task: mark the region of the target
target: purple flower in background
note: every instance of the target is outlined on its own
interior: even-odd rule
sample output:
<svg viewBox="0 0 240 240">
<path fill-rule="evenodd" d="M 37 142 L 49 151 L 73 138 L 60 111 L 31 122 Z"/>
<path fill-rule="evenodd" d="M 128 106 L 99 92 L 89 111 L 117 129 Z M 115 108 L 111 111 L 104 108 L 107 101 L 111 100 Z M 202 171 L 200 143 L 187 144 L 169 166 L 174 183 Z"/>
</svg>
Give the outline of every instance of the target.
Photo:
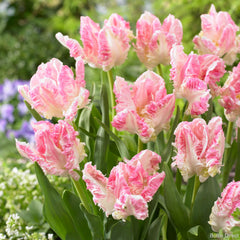
<svg viewBox="0 0 240 240">
<path fill-rule="evenodd" d="M 17 91 L 17 86 L 15 82 L 13 81 L 9 81 L 11 80 L 6 79 L 3 85 L 3 100 L 7 101 L 8 100 L 14 96 L 16 95 Z"/>
<path fill-rule="evenodd" d="M 12 123 L 14 121 L 13 110 L 14 112 L 14 107 L 10 104 L 3 104 L 0 109 L 1 117 L 3 119 L 7 120 L 7 121 Z"/>
<path fill-rule="evenodd" d="M 34 132 L 32 127 L 30 123 L 30 122 L 24 120 L 22 124 L 21 129 L 17 130 L 13 130 L 14 137 L 17 138 L 24 138 L 29 142 L 33 142 L 34 140 Z"/>
<path fill-rule="evenodd" d="M 4 101 L 3 100 L 3 85 L 0 85 L 0 102 Z"/>
<path fill-rule="evenodd" d="M 7 124 L 7 121 L 4 119 L 0 119 L 0 132 L 5 132 Z"/>
<path fill-rule="evenodd" d="M 17 107 L 19 115 L 22 116 L 26 115 L 28 111 L 28 110 L 25 103 L 23 102 L 19 102 Z M 20 97 L 20 94 L 19 95 Z"/>
</svg>

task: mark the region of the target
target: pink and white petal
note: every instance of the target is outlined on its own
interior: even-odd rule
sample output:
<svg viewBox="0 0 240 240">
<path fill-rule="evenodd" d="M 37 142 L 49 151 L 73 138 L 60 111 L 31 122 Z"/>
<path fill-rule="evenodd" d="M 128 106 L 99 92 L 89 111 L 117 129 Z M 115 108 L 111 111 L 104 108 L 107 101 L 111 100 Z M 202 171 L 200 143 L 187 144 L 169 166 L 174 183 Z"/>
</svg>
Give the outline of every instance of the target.
<svg viewBox="0 0 240 240">
<path fill-rule="evenodd" d="M 193 40 L 194 45 L 195 43 L 195 47 L 197 50 L 198 48 L 199 54 L 213 54 L 217 55 L 217 54 L 219 50 L 216 46 L 212 41 L 212 40 L 207 38 L 203 36 L 204 37 L 195 36 Z"/>
<path fill-rule="evenodd" d="M 165 173 L 163 172 L 161 173 L 156 173 L 152 176 L 149 176 L 147 185 L 142 192 L 141 195 L 147 202 L 151 201 L 154 195 L 157 191 L 161 185 L 165 177 Z"/>
<path fill-rule="evenodd" d="M 93 196 L 93 201 L 101 207 L 105 212 L 107 216 L 111 214 L 114 210 L 114 205 L 116 201 L 114 194 L 107 188 L 108 180 L 100 171 L 96 169 L 96 166 L 92 166 L 90 162 L 89 162 L 85 164 L 83 171 L 83 180 L 86 182 L 87 188 L 92 194 Z"/>
<path fill-rule="evenodd" d="M 83 47 L 84 53 L 84 59 L 89 65 L 94 67 L 101 68 L 101 64 L 99 64 L 98 53 L 99 49 L 98 42 L 98 35 L 100 31 L 100 27 L 99 24 L 95 23 L 92 19 L 87 16 L 81 16 L 80 21 L 81 21 L 80 30 L 81 39 L 83 43 L 84 49 Z"/>
<path fill-rule="evenodd" d="M 137 219 L 142 220 L 146 219 L 148 216 L 148 207 L 147 203 L 143 198 L 142 196 L 138 195 L 128 195 L 124 194 L 119 199 L 118 198 L 114 207 L 114 211 L 112 214 L 113 218 L 116 219 L 126 219 L 127 217 L 132 215 L 136 217 Z"/>
<path fill-rule="evenodd" d="M 133 166 L 136 166 L 138 162 L 140 162 L 145 171 L 150 175 L 153 175 L 159 168 L 159 164 L 161 161 L 161 156 L 157 154 L 156 153 L 149 150 L 143 150 L 132 158 L 128 163 L 129 164 Z"/>
<path fill-rule="evenodd" d="M 66 34 L 65 36 L 61 33 L 59 32 L 55 35 L 57 40 L 64 46 L 70 50 L 70 56 L 76 59 L 79 57 L 85 58 L 84 57 L 84 55 L 83 50 L 78 41 L 74 39 L 69 38 Z"/>
<path fill-rule="evenodd" d="M 84 88 L 86 84 L 85 79 L 84 80 L 85 74 L 84 63 L 82 59 L 83 58 L 78 58 L 76 61 L 75 67 L 76 71 L 76 85 L 79 87 L 77 88 L 82 87 Z"/>
<path fill-rule="evenodd" d="M 163 130 L 168 130 L 169 128 L 169 123 L 173 113 L 175 106 L 175 95 L 173 94 L 168 94 L 158 102 L 152 102 L 148 105 L 146 107 L 146 112 L 147 116 L 145 117 L 146 119 L 145 121 L 149 123 L 155 130 L 156 135 Z"/>
<path fill-rule="evenodd" d="M 33 146 L 32 147 L 29 143 L 21 142 L 16 139 L 15 142 L 16 140 L 16 146 L 18 151 L 21 155 L 22 156 L 34 162 L 39 162 L 40 158 L 41 158 L 38 153 Z"/>
<path fill-rule="evenodd" d="M 117 102 L 116 109 L 117 113 L 127 109 L 130 111 L 135 111 L 136 109 L 135 105 L 132 99 L 132 96 L 130 88 L 131 88 L 131 85 L 127 85 L 129 84 L 124 80 L 126 79 L 117 76 L 115 81 L 114 83 L 114 87 L 113 91 L 116 97 L 116 104 Z"/>
<path fill-rule="evenodd" d="M 63 116 L 64 114 L 65 118 L 71 121 L 72 121 L 75 116 L 76 116 L 78 109 L 80 109 L 84 108 L 88 104 L 90 100 L 88 99 L 89 95 L 89 91 L 86 89 L 81 87 L 79 93 L 79 95 L 73 99 L 71 105 L 67 107 L 67 109 L 63 111 Z"/>
<path fill-rule="evenodd" d="M 170 71 L 170 76 L 172 81 L 173 79 L 174 88 L 176 89 L 180 87 L 184 79 L 184 74 L 182 70 L 186 62 L 188 57 L 183 51 L 183 46 L 181 45 L 174 45 L 170 52 L 171 59 L 171 63 L 172 67 Z"/>
</svg>

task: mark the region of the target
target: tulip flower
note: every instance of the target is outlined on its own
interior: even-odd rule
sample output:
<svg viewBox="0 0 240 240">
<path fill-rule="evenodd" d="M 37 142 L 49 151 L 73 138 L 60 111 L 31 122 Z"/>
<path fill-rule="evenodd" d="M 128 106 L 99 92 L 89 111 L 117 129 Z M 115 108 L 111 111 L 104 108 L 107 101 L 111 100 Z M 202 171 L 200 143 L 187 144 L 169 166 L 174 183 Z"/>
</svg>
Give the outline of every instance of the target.
<svg viewBox="0 0 240 240">
<path fill-rule="evenodd" d="M 128 84 L 122 77 L 117 77 L 114 86 L 114 92 L 116 96 L 116 111 L 117 113 L 113 120 L 112 124 L 117 130 L 122 131 L 124 130 L 134 134 L 138 134 L 142 142 L 154 141 L 159 132 L 169 128 L 169 123 L 175 107 L 175 98 L 173 94 L 167 94 L 164 81 L 160 76 L 151 71 L 147 71 L 138 78 L 134 84 Z"/>
<path fill-rule="evenodd" d="M 213 54 L 223 58 L 226 64 L 232 65 L 237 58 L 236 56 L 240 51 L 240 34 L 236 38 L 236 33 L 240 28 L 235 24 L 230 15 L 226 12 L 217 12 L 213 4 L 212 4 L 210 9 L 209 14 L 205 14 L 201 15 L 202 26 L 202 30 L 199 35 L 194 37 L 193 41 L 197 50 L 198 48 L 199 54 Z"/>
<path fill-rule="evenodd" d="M 125 160 L 125 162 L 121 162 L 111 170 L 109 177 L 106 177 L 89 162 L 85 164 L 83 172 L 83 178 L 87 185 L 87 187 L 93 195 L 93 200 L 98 206 L 104 210 L 107 216 L 111 214 L 114 219 L 126 219 L 128 216 L 133 215 L 138 219 L 143 220 L 148 217 L 148 209 L 147 202 L 149 202 L 160 186 L 164 179 L 165 173 L 158 173 L 159 166 L 158 166 L 161 161 L 161 157 L 157 154 L 149 150 L 144 150 L 137 154 L 130 160 Z"/>
<path fill-rule="evenodd" d="M 202 114 L 207 111 L 209 105 L 208 101 L 211 97 L 211 95 L 216 96 L 219 94 L 220 88 L 217 83 L 224 74 L 225 70 L 224 61 L 217 56 L 208 54 L 204 55 L 197 55 L 192 53 L 187 56 L 183 51 L 183 46 L 179 45 L 172 48 L 171 55 L 171 63 L 172 67 L 171 72 L 171 78 L 173 81 L 174 89 L 174 93 L 177 98 L 183 98 L 187 99 L 189 104 L 185 114 L 198 115 Z M 207 90 L 209 86 L 210 90 Z"/>
<path fill-rule="evenodd" d="M 182 26 L 181 22 L 172 15 L 169 15 L 164 21 L 162 26 L 159 19 L 155 16 L 149 12 L 145 12 L 140 18 L 137 22 L 136 28 L 137 40 L 135 47 L 136 52 L 139 59 L 148 69 L 152 69 L 160 64 L 166 65 L 170 65 L 170 51 L 173 45 L 177 43 L 177 45 L 181 43 L 183 33 Z"/>
<path fill-rule="evenodd" d="M 172 164 L 173 168 L 175 165 L 180 171 L 182 175 L 184 180 L 186 181 L 194 175 L 196 174 L 199 178 L 200 182 L 204 182 L 209 176 L 213 177 L 220 172 L 220 168 L 222 165 L 222 158 L 224 150 L 225 140 L 224 134 L 222 128 L 222 119 L 219 117 L 213 117 L 207 125 L 203 119 L 197 118 L 190 122 L 181 122 L 177 127 L 174 133 L 176 137 L 174 145 L 177 150 L 177 155 L 173 158 L 174 162 Z"/>
<path fill-rule="evenodd" d="M 112 14 L 108 20 L 105 20 L 102 30 L 97 22 L 96 24 L 90 17 L 81 16 L 80 32 L 81 40 L 83 44 L 83 47 L 75 40 L 61 34 L 57 32 L 56 37 L 61 44 L 66 47 L 70 50 L 70 55 L 76 59 L 80 57 L 87 63 L 92 67 L 101 68 L 105 71 L 108 71 L 115 66 L 123 64 L 127 57 L 130 46 L 129 42 L 133 37 L 130 27 L 129 23 L 125 21 L 122 17 L 117 14 Z"/>
<path fill-rule="evenodd" d="M 231 234 L 231 228 L 232 228 L 236 226 L 240 227 L 240 220 L 233 217 L 232 215 L 234 211 L 240 208 L 240 181 L 237 182 L 233 181 L 226 186 L 221 194 L 221 197 L 219 197 L 212 208 L 212 211 L 210 217 L 209 223 L 211 226 L 213 231 L 218 232 L 222 229 L 223 229 L 225 233 Z"/>
<path fill-rule="evenodd" d="M 37 72 L 33 76 L 30 81 L 30 88 L 27 84 L 19 87 L 19 92 L 30 105 L 41 115 L 50 120 L 53 117 L 64 118 L 72 120 L 76 114 L 78 109 L 84 108 L 88 104 L 89 100 L 89 91 L 85 89 L 84 70 L 84 63 L 80 58 L 76 63 L 76 80 L 74 80 L 74 74 L 70 68 L 62 63 L 60 60 L 54 58 L 45 64 L 42 63 L 38 68 Z"/>
<path fill-rule="evenodd" d="M 75 131 L 72 126 L 63 120 L 59 120 L 58 124 L 53 124 L 49 122 L 45 121 L 40 121 L 32 124 L 35 134 L 35 145 L 31 145 L 27 143 L 16 140 L 16 145 L 19 152 L 22 156 L 29 159 L 34 162 L 37 162 L 47 174 L 62 176 L 66 176 L 69 175 L 75 179 L 75 180 L 79 179 L 79 175 L 73 170 L 79 170 L 79 163 L 84 159 L 86 155 L 84 149 L 84 143 L 81 143 L 79 139 L 77 138 L 78 132 Z"/>
<path fill-rule="evenodd" d="M 221 97 L 219 101 L 220 104 L 224 107 L 225 111 L 225 115 L 228 120 L 228 121 L 237 123 L 238 127 L 240 127 L 240 104 L 239 99 L 240 95 L 240 62 L 237 66 L 233 68 L 233 72 L 231 72 L 221 91 L 220 95 Z"/>
</svg>

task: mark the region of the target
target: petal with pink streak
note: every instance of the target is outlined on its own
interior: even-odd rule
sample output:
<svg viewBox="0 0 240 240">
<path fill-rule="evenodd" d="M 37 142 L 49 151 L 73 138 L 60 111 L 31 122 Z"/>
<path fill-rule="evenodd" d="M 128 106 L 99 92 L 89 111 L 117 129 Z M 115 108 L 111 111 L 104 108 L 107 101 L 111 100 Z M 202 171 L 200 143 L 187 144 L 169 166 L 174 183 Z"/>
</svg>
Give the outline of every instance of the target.
<svg viewBox="0 0 240 240">
<path fill-rule="evenodd" d="M 76 59 L 79 57 L 80 57 L 84 58 L 83 51 L 82 47 L 80 45 L 77 40 L 69 38 L 66 34 L 65 36 L 61 33 L 59 32 L 55 35 L 57 40 L 64 46 L 69 49 L 70 53 L 70 56 Z"/>
<path fill-rule="evenodd" d="M 148 208 L 147 203 L 143 198 L 142 196 L 138 195 L 129 195 L 123 194 L 116 202 L 114 208 L 115 210 L 112 215 L 114 219 L 125 219 L 129 216 L 132 215 L 136 217 L 137 219 L 142 220 L 146 219 L 148 216 Z"/>
<path fill-rule="evenodd" d="M 114 210 L 114 204 L 116 200 L 114 195 L 113 194 L 107 187 L 108 180 L 100 171 L 96 169 L 96 166 L 92 166 L 89 162 L 85 164 L 83 172 L 83 179 L 86 183 L 87 185 L 87 189 L 92 193 L 94 202 L 100 206 L 105 212 L 107 216 L 113 212 Z"/>
</svg>

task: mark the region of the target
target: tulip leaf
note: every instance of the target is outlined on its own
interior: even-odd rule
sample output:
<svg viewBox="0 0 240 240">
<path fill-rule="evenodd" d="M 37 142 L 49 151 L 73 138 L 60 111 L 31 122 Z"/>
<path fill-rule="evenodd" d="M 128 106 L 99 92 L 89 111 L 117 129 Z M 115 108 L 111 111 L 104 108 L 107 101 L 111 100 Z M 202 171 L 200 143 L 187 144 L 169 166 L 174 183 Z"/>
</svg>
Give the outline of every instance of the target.
<svg viewBox="0 0 240 240">
<path fill-rule="evenodd" d="M 220 194 L 220 188 L 216 178 L 209 177 L 205 182 L 200 185 L 193 207 L 191 217 L 191 226 L 200 225 L 201 225 L 206 232 L 210 233 L 211 229 L 210 230 L 210 225 L 208 224 L 210 213 L 211 215 L 211 210 L 215 201 L 216 201 Z"/>
<path fill-rule="evenodd" d="M 103 222 L 100 217 L 99 215 L 95 215 L 91 214 L 86 210 L 82 204 L 80 204 L 80 208 L 84 215 L 87 221 L 88 225 L 89 228 L 92 234 L 92 238 L 95 240 L 103 240 L 104 238 L 104 233 Z"/>
<path fill-rule="evenodd" d="M 39 165 L 35 162 L 35 170 L 37 177 L 38 181 L 44 196 L 44 200 L 43 211 L 45 218 L 51 227 L 61 239 L 65 240 L 65 239 L 67 235 L 68 234 L 72 236 L 71 240 L 79 240 L 78 232 L 76 230 L 72 219 L 68 212 L 64 203 L 60 195 L 51 184 L 48 179 L 44 174 L 42 170 Z"/>
<path fill-rule="evenodd" d="M 69 191 L 65 190 L 63 194 L 63 200 L 65 204 L 73 219 L 74 224 L 76 228 L 80 239 L 86 239 L 91 240 L 92 238 L 91 232 L 90 232 L 87 221 L 83 213 L 80 209 L 79 207 L 80 203 L 81 203 L 79 198 L 74 194 Z"/>
<path fill-rule="evenodd" d="M 166 175 L 163 183 L 164 185 L 164 198 L 167 210 L 168 210 L 169 217 L 175 226 L 181 233 L 183 237 L 186 237 L 186 232 L 189 227 L 189 218 L 188 211 L 186 207 L 183 203 L 180 195 L 177 189 L 171 172 L 166 162 L 164 162 L 163 167 L 163 169 Z"/>
<path fill-rule="evenodd" d="M 109 148 L 109 136 L 105 129 L 101 126 L 100 126 L 97 133 L 97 137 L 95 141 L 95 145 L 94 160 L 95 163 L 97 168 L 101 170 L 105 175 L 107 171 L 107 160 Z M 100 104 L 102 115 L 102 121 L 108 128 L 109 126 L 109 110 L 108 95 L 106 86 L 103 82 L 102 84 L 100 96 Z"/>
<path fill-rule="evenodd" d="M 171 130 L 169 138 L 167 144 L 165 148 L 165 150 L 162 155 L 163 162 L 164 161 L 169 161 L 172 153 L 172 144 L 174 137 L 174 132 L 178 124 L 179 119 L 180 115 L 180 110 L 179 106 L 177 106 L 177 110 L 176 114 Z"/>
<path fill-rule="evenodd" d="M 120 221 L 113 225 L 111 229 L 110 240 L 134 240 L 134 232 L 132 228 L 132 225 L 130 221 L 122 222 L 124 221 Z"/>
<path fill-rule="evenodd" d="M 32 108 L 32 107 L 25 99 L 24 102 L 32 116 L 34 117 L 36 121 L 39 121 L 44 120 L 34 108 Z"/>
<path fill-rule="evenodd" d="M 207 234 L 206 233 L 202 227 L 202 226 L 197 225 L 197 226 L 192 227 L 188 232 L 187 235 L 189 240 L 208 240 Z"/>
<path fill-rule="evenodd" d="M 113 140 L 115 142 L 119 152 L 122 159 L 127 158 L 128 160 L 130 156 L 127 148 L 126 147 L 126 146 L 122 140 L 118 137 L 103 123 L 98 119 L 96 117 L 95 119 L 105 130 Z"/>
</svg>

